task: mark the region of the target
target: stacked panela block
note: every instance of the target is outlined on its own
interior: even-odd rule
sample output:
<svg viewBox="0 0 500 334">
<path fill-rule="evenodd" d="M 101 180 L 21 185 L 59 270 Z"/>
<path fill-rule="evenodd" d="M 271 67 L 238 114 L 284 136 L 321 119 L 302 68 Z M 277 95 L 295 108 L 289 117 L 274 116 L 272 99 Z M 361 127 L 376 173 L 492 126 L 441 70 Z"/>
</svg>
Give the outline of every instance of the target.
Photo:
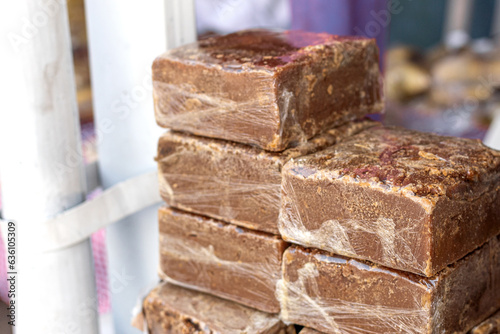
<svg viewBox="0 0 500 334">
<path fill-rule="evenodd" d="M 479 141 L 439 136 L 401 129 L 377 126 L 347 139 L 335 146 L 289 162 L 283 169 L 281 212 L 279 226 L 284 239 L 299 245 L 288 248 L 284 256 L 283 277 L 278 286 L 283 319 L 330 333 L 464 333 L 500 308 L 500 153 L 483 146 Z M 309 309 L 308 316 L 304 317 L 304 309 Z"/>
<path fill-rule="evenodd" d="M 170 51 L 156 59 L 153 66 L 155 110 L 158 123 L 170 129 L 160 138 L 157 155 L 161 194 L 167 205 L 159 210 L 160 248 L 160 276 L 163 282 L 144 299 L 143 310 L 149 333 L 275 333 L 294 330 L 290 323 L 310 327 L 301 331 L 336 333 L 439 333 L 466 332 L 500 308 L 500 195 L 500 154 L 477 142 L 384 127 L 363 117 L 383 110 L 377 48 L 373 40 L 311 33 L 253 30 L 205 39 Z"/>
</svg>

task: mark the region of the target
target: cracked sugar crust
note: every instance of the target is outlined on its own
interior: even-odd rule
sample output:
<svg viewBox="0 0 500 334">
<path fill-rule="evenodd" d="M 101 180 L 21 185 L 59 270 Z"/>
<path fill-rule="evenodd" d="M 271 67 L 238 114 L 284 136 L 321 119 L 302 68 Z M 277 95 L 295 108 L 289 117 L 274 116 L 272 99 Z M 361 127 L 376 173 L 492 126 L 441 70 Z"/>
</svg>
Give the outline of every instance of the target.
<svg viewBox="0 0 500 334">
<path fill-rule="evenodd" d="M 167 283 L 162 283 L 151 291 L 144 301 L 143 306 L 150 333 L 181 333 L 190 334 L 203 333 L 270 334 L 279 333 L 284 326 L 277 316 L 263 312 L 229 301 L 203 293 L 196 292 Z"/>
<path fill-rule="evenodd" d="M 428 198 L 444 196 L 454 199 L 474 199 L 497 185 L 500 180 L 500 152 L 487 147 L 477 140 L 441 136 L 394 127 L 377 126 L 360 133 L 335 146 L 314 154 L 297 159 L 292 168 L 292 173 L 308 178 L 312 178 L 324 175 L 334 178 L 349 176 L 359 180 L 375 182 L 391 187 L 399 187 L 411 191 L 414 195 Z"/>
<path fill-rule="evenodd" d="M 345 48 L 350 46 L 344 42 L 351 41 L 356 44 L 363 43 L 368 43 L 370 39 L 360 37 L 332 35 L 325 33 L 314 33 L 302 31 L 286 31 L 280 32 L 261 29 L 252 29 L 221 36 L 210 37 L 176 49 L 168 53 L 168 57 L 174 59 L 178 58 L 195 63 L 202 63 L 208 65 L 220 66 L 226 70 L 260 69 L 274 71 L 283 66 L 296 61 L 306 60 L 311 52 L 326 51 L 333 47 Z"/>
</svg>

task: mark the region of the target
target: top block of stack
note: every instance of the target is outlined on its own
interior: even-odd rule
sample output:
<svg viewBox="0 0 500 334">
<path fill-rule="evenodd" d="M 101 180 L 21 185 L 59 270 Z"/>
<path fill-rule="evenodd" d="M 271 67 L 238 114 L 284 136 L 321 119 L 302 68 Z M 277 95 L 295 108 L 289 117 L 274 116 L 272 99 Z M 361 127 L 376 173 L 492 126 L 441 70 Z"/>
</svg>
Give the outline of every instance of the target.
<svg viewBox="0 0 500 334">
<path fill-rule="evenodd" d="M 298 142 L 303 142 L 324 130 L 368 114 L 380 112 L 383 108 L 378 61 L 378 49 L 373 39 L 294 31 L 276 32 L 264 30 L 249 30 L 223 36 L 211 37 L 169 51 L 156 59 L 153 65 L 153 79 L 155 108 L 157 123 L 161 126 L 198 135 L 254 145 L 269 151 L 281 151 Z"/>
</svg>

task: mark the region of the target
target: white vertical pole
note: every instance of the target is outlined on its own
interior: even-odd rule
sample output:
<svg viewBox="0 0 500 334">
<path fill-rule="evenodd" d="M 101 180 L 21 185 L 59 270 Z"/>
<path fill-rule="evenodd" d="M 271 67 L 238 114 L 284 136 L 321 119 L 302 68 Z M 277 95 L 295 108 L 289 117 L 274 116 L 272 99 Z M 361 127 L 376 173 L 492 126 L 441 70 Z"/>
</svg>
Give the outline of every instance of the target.
<svg viewBox="0 0 500 334">
<path fill-rule="evenodd" d="M 484 142 L 486 145 L 497 150 L 500 150 L 500 113 L 497 113 L 492 122 L 485 137 Z"/>
<path fill-rule="evenodd" d="M 500 150 L 500 108 L 497 108 L 494 112 L 492 122 L 484 138 L 484 144 L 488 146 L 497 150 Z"/>
<path fill-rule="evenodd" d="M 49 1 L 32 0 L 1 2 L 0 19 L 2 59 L 0 63 L 1 82 L 0 91 L 2 106 L 0 113 L 0 162 L 4 217 L 17 221 L 18 252 L 17 256 L 16 333 L 26 334 L 37 333 L 45 334 L 70 333 L 92 334 L 98 332 L 95 285 L 91 249 L 89 240 L 68 248 L 43 254 L 37 245 L 42 222 L 84 200 L 85 185 L 81 152 L 81 144 L 67 10 L 65 0 Z"/>
<path fill-rule="evenodd" d="M 444 40 L 447 47 L 454 48 L 459 48 L 467 44 L 470 38 L 470 29 L 472 18 L 473 0 L 448 0 L 447 5 L 444 32 Z"/>
<path fill-rule="evenodd" d="M 167 49 L 175 48 L 181 45 L 195 41 L 197 37 L 195 11 L 195 5 L 193 0 L 164 0 L 165 2 L 166 29 L 167 35 Z"/>
<path fill-rule="evenodd" d="M 500 150 L 500 109 L 497 108 L 496 112 L 494 113 L 492 122 L 485 136 L 484 141 L 485 144 L 495 149 Z M 491 29 L 491 34 L 494 40 L 498 47 L 500 47 L 500 0 L 496 0 L 495 5 L 493 16 L 493 20 Z"/>
<path fill-rule="evenodd" d="M 161 0 L 142 1 L 132 0 L 102 0 L 85 2 L 89 40 L 92 82 L 101 179 L 104 187 L 108 187 L 133 176 L 157 169 L 154 160 L 158 137 L 163 131 L 157 127 L 154 118 L 152 95 L 151 68 L 153 60 L 171 45 L 171 39 L 167 38 L 169 26 L 166 11 L 169 15 L 169 1 Z M 130 325 L 132 311 L 140 295 L 148 286 L 157 281 L 158 255 L 158 234 L 156 208 L 151 208 L 128 218 L 107 229 L 107 236 L 111 297 L 115 330 L 119 334 L 138 333 Z M 185 21 L 177 27 L 189 26 L 191 31 L 195 31 L 193 0 L 177 0 L 178 14 L 171 19 L 176 22 L 180 19 Z M 177 39 L 186 42 L 193 41 L 197 34 L 192 34 L 189 38 Z M 189 13 L 189 5 L 193 13 L 180 17 L 184 13 Z"/>
</svg>

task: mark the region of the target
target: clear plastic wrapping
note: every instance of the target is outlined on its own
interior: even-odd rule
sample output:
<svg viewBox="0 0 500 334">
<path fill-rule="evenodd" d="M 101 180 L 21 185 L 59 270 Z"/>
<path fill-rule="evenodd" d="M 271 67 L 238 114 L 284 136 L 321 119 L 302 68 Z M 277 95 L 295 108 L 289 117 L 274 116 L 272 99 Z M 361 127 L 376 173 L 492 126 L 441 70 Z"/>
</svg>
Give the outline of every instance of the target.
<svg viewBox="0 0 500 334">
<path fill-rule="evenodd" d="M 332 147 L 314 154 L 290 160 L 282 170 L 282 195 L 279 228 L 284 240 L 308 247 L 317 248 L 354 258 L 367 260 L 389 267 L 430 277 L 483 244 L 490 238 L 500 233 L 500 152 L 488 148 L 477 141 L 426 134 L 408 130 L 378 126 L 359 133 Z"/>
<path fill-rule="evenodd" d="M 193 334 L 197 333 L 243 334 L 294 334 L 293 328 L 288 328 L 279 320 L 278 316 L 269 314 L 226 300 L 200 292 L 193 291 L 166 283 L 162 283 L 151 291 L 144 301 L 143 306 L 144 317 L 150 334 L 161 334 L 176 333 Z"/>
<path fill-rule="evenodd" d="M 171 50 L 157 58 L 153 65 L 153 79 L 155 111 L 157 122 L 161 126 L 198 135 L 255 145 L 270 151 L 282 151 L 294 143 L 302 142 L 327 129 L 372 113 L 382 112 L 383 106 L 378 59 L 378 51 L 375 40 L 295 31 L 275 32 L 263 30 L 248 30 L 224 36 L 212 37 Z"/>
<path fill-rule="evenodd" d="M 388 333 L 412 333 L 416 334 L 435 333 L 464 333 L 500 307 L 500 237 L 495 237 L 481 248 L 430 278 L 385 268 L 317 250 L 305 249 L 298 246 L 293 246 L 287 249 L 284 256 L 283 275 L 277 286 L 277 295 L 282 307 L 281 315 L 282 321 L 303 325 L 329 334 Z"/>
<path fill-rule="evenodd" d="M 279 304 L 275 295 L 275 287 L 278 280 L 281 276 L 281 267 L 283 252 L 288 245 L 277 236 L 248 230 L 232 225 L 164 207 L 159 210 L 160 224 L 160 277 L 174 284 L 206 292 L 270 313 L 279 313 Z"/>
<path fill-rule="evenodd" d="M 160 138 L 158 149 L 158 159 L 160 191 L 163 198 L 169 205 L 183 210 L 208 216 L 252 229 L 275 234 L 279 233 L 277 225 L 280 205 L 281 171 L 283 166 L 289 159 L 312 153 L 335 144 L 367 128 L 374 126 L 379 123 L 368 120 L 359 120 L 331 129 L 297 146 L 278 153 L 269 152 L 250 146 L 220 140 L 197 137 L 181 133 L 169 131 Z"/>
</svg>

